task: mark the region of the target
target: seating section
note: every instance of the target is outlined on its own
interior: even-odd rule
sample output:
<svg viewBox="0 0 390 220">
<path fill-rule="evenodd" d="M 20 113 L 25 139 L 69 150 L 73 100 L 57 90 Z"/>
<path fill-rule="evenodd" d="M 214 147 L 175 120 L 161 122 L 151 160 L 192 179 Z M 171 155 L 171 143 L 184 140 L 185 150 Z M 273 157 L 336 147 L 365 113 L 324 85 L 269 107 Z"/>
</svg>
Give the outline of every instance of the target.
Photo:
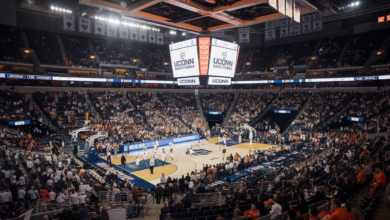
<svg viewBox="0 0 390 220">
<path fill-rule="evenodd" d="M 164 72 L 163 61 L 161 56 L 160 49 L 158 46 L 146 46 L 146 45 L 142 47 L 137 49 L 140 57 L 148 71 L 155 72 Z"/>
<path fill-rule="evenodd" d="M 316 54 L 317 56 L 318 54 L 318 59 L 315 66 L 316 69 L 333 68 L 337 68 L 338 66 L 338 60 L 343 50 L 345 45 L 347 42 L 347 37 L 338 37 L 336 38 L 322 39 L 318 50 Z"/>
<path fill-rule="evenodd" d="M 284 46 L 274 46 L 270 47 L 265 47 L 259 48 L 254 50 L 253 55 L 251 61 L 252 61 L 252 65 L 250 71 L 270 72 L 270 67 L 275 66 L 277 66 L 275 62 L 274 66 L 273 63 L 276 60 L 277 56 L 283 47 Z"/>
<path fill-rule="evenodd" d="M 34 109 L 30 100 L 28 99 L 22 94 L 17 93 L 12 91 L 8 91 L 0 90 L 0 95 L 1 99 L 0 104 L 0 113 L 1 117 L 0 118 L 5 119 L 11 121 L 19 121 L 32 119 L 32 118 L 37 116 L 39 114 Z"/>
<path fill-rule="evenodd" d="M 130 100 L 137 111 L 139 112 L 145 117 L 146 129 L 148 132 L 150 137 L 157 139 L 162 139 L 180 135 L 184 135 L 196 133 L 196 131 L 190 129 L 180 120 L 176 116 L 172 114 L 167 114 L 168 108 L 164 103 L 159 100 L 157 96 L 148 92 L 129 92 L 127 96 Z"/>
<path fill-rule="evenodd" d="M 223 113 L 226 112 L 234 98 L 234 97 L 233 93 L 200 93 L 199 97 L 202 103 L 203 111 L 219 111 Z"/>
<path fill-rule="evenodd" d="M 43 91 L 33 93 L 33 97 L 43 112 L 47 117 L 50 120 L 57 126 L 64 129 L 69 130 L 74 130 L 81 127 L 85 125 L 86 114 L 91 112 L 88 105 L 86 101 L 85 95 L 81 94 L 78 92 L 55 92 Z"/>
<path fill-rule="evenodd" d="M 22 33 L 14 27 L 0 24 L 0 61 L 17 62 L 22 63 L 26 62 L 23 57 L 20 50 L 18 49 L 25 48 L 24 43 L 22 37 Z"/>
<path fill-rule="evenodd" d="M 276 94 L 264 92 L 248 92 L 246 93 L 240 93 L 234 108 L 227 125 L 228 127 L 232 127 L 240 124 L 241 123 L 247 123 L 256 118 L 259 114 L 265 110 L 274 98 Z"/>
<path fill-rule="evenodd" d="M 286 59 L 286 63 L 276 63 L 275 66 L 290 66 L 291 64 L 295 66 L 304 65 L 308 64 L 307 63 L 308 56 L 312 56 L 319 42 L 318 40 L 314 40 L 312 41 L 308 41 L 289 44 L 285 45 L 283 48 L 283 50 L 279 56 L 278 59 Z"/>
<path fill-rule="evenodd" d="M 195 97 L 194 93 L 173 93 L 171 92 L 167 93 L 158 93 L 157 95 L 167 108 L 167 114 L 173 115 L 180 119 L 185 124 L 190 128 L 195 131 L 201 127 L 205 126 L 201 117 L 200 111 L 197 108 Z"/>
<path fill-rule="evenodd" d="M 89 57 L 94 54 L 92 52 L 89 46 L 88 39 L 83 37 L 79 37 L 68 35 L 61 35 L 65 48 L 67 52 L 68 60 L 70 65 L 83 66 L 81 67 L 96 68 L 97 66 L 94 60 Z"/>
<path fill-rule="evenodd" d="M 39 60 L 40 64 L 55 65 L 65 66 L 66 64 L 62 55 L 57 37 L 57 34 L 53 33 L 33 30 L 26 30 L 27 35 L 29 39 L 30 46 L 34 49 Z"/>
<path fill-rule="evenodd" d="M 238 60 L 237 62 L 236 73 L 238 73 L 242 72 L 244 64 L 247 61 L 249 61 L 250 56 L 253 51 L 253 49 L 249 48 L 241 49 L 240 48 Z"/>
<path fill-rule="evenodd" d="M 280 110 L 299 110 L 307 99 L 310 93 L 306 92 L 283 92 L 273 101 L 271 105 L 271 109 Z"/>
<path fill-rule="evenodd" d="M 379 48 L 387 36 L 387 29 L 378 30 L 351 36 L 350 39 L 349 45 L 343 59 L 342 66 L 346 67 L 353 66 L 363 66 L 365 62 L 370 56 L 373 51 Z"/>
<path fill-rule="evenodd" d="M 118 40 L 108 39 L 94 38 L 96 39 L 90 39 L 91 42 L 95 50 L 99 56 L 101 61 L 106 63 L 113 64 L 124 64 L 126 65 L 133 64 L 133 58 L 138 58 L 138 57 L 135 51 L 134 43 L 130 42 L 126 42 Z"/>
<path fill-rule="evenodd" d="M 318 129 L 323 128 L 330 122 L 330 118 L 337 114 L 352 100 L 353 94 L 349 92 L 323 92 L 321 93 L 316 93 L 312 98 L 310 102 L 303 113 L 292 122 L 291 126 L 299 126 L 305 129 L 313 129 L 317 130 Z M 337 121 L 337 118 L 333 119 Z"/>
</svg>

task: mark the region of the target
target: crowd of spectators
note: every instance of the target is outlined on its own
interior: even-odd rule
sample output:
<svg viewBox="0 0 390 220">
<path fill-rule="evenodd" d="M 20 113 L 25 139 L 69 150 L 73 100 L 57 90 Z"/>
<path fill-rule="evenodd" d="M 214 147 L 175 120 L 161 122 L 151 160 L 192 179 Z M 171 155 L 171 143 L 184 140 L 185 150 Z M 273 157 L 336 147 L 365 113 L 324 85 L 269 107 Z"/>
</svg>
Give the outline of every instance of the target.
<svg viewBox="0 0 390 220">
<path fill-rule="evenodd" d="M 78 92 L 54 91 L 42 91 L 33 93 L 33 97 L 41 109 L 48 119 L 52 121 L 57 126 L 71 130 L 82 126 L 85 124 L 86 114 L 91 112 L 86 101 L 85 95 Z"/>
<path fill-rule="evenodd" d="M 204 123 L 200 112 L 197 108 L 195 97 L 194 93 L 178 93 L 166 92 L 162 92 L 157 94 L 157 95 L 167 108 L 167 113 L 173 115 L 177 117 L 182 121 L 190 128 L 193 130 L 197 130 L 202 128 L 204 130 L 205 123 Z"/>
<path fill-rule="evenodd" d="M 64 44 L 68 59 L 69 64 L 73 66 L 79 66 L 91 68 L 95 68 L 97 65 L 95 64 L 95 60 L 90 58 L 93 54 L 92 50 L 91 50 L 88 42 L 88 38 L 74 36 L 68 35 L 61 35 Z"/>
<path fill-rule="evenodd" d="M 247 123 L 258 116 L 272 101 L 276 95 L 276 94 L 265 92 L 248 92 L 246 93 L 240 93 L 231 115 L 227 125 L 229 127 L 236 126 L 242 123 Z"/>
<path fill-rule="evenodd" d="M 364 33 L 351 36 L 350 39 L 349 45 L 345 54 L 341 65 L 344 67 L 355 66 L 363 66 L 365 62 L 370 56 L 374 49 L 379 49 L 379 48 L 384 40 L 388 34 L 386 30 L 378 30 Z"/>
<path fill-rule="evenodd" d="M 307 99 L 310 93 L 306 92 L 283 92 L 273 101 L 271 105 L 271 109 L 280 110 L 299 110 Z"/>
<path fill-rule="evenodd" d="M 348 104 L 351 100 L 354 95 L 350 92 L 322 92 L 320 93 L 315 93 L 312 98 L 308 105 L 302 114 L 293 121 L 291 125 L 294 126 L 300 126 L 306 129 L 316 129 L 325 124 L 330 118 L 336 114 Z"/>
<path fill-rule="evenodd" d="M 200 93 L 199 97 L 201 101 L 203 109 L 203 111 L 219 111 L 223 113 L 228 109 L 234 98 L 234 97 L 233 93 Z"/>
<path fill-rule="evenodd" d="M 145 46 L 141 48 L 138 48 L 138 53 L 144 65 L 144 67 L 146 67 L 148 71 L 153 72 L 165 72 L 165 68 L 163 64 L 162 54 L 160 48 L 156 47 Z"/>
<path fill-rule="evenodd" d="M 26 62 L 25 61 L 20 50 L 20 49 L 25 47 L 23 41 L 22 37 L 22 33 L 14 27 L 5 25 L 0 25 L 0 61 L 17 62 L 22 63 Z"/>
<path fill-rule="evenodd" d="M 277 56 L 283 47 L 284 46 L 273 46 L 269 47 L 264 47 L 256 49 L 253 51 L 252 60 L 251 58 L 252 64 L 249 71 L 252 72 L 257 72 L 255 71 L 264 72 L 271 72 L 270 68 L 275 60 L 276 60 Z"/>
<path fill-rule="evenodd" d="M 7 120 L 12 121 L 16 121 L 27 120 L 39 114 L 39 113 L 35 111 L 30 100 L 22 94 L 16 92 L 10 91 L 0 90 L 0 98 L 1 96 L 0 105 L 0 112 L 1 118 Z"/>
<path fill-rule="evenodd" d="M 138 58 L 133 45 L 129 42 L 125 42 L 117 40 L 109 39 L 105 39 L 95 38 L 97 39 L 92 39 L 90 40 L 101 61 L 105 63 L 112 64 L 117 64 L 132 65 L 133 63 L 132 57 L 133 58 Z"/>
<path fill-rule="evenodd" d="M 55 65 L 63 66 L 67 65 L 61 52 L 60 46 L 57 37 L 58 35 L 54 33 L 40 31 L 32 30 L 26 30 L 30 45 L 32 49 L 34 49 L 37 56 L 40 62 L 40 64 Z"/>
<path fill-rule="evenodd" d="M 276 62 L 275 66 L 288 66 L 292 65 L 295 66 L 306 65 L 308 57 L 312 56 L 317 46 L 319 41 L 317 40 L 311 40 L 313 41 L 308 41 L 304 42 L 294 43 L 283 46 L 283 50 L 279 56 L 278 59 L 286 59 L 286 62 L 280 65 Z"/>
<path fill-rule="evenodd" d="M 316 69 L 331 68 L 336 68 L 338 67 L 338 63 L 337 63 L 340 56 L 347 41 L 347 37 L 338 37 L 336 38 L 322 39 L 316 55 L 318 55 L 318 59 L 316 62 L 315 67 Z"/>
</svg>

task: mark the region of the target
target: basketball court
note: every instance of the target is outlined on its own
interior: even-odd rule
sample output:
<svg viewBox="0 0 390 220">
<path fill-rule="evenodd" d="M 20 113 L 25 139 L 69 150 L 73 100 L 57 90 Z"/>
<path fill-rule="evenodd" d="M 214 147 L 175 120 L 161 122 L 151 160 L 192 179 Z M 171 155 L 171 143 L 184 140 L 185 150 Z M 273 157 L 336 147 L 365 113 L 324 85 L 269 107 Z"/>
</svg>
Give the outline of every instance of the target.
<svg viewBox="0 0 390 220">
<path fill-rule="evenodd" d="M 112 159 L 112 164 L 115 164 L 118 170 L 125 170 L 125 173 L 130 172 L 132 178 L 131 182 L 136 184 L 137 186 L 146 182 L 149 188 L 153 185 L 159 184 L 163 172 L 166 177 L 177 178 L 181 178 L 183 174 L 185 176 L 193 171 L 202 169 L 205 164 L 213 165 L 224 162 L 223 158 L 222 149 L 219 152 L 219 147 L 217 143 L 218 138 L 212 138 L 209 140 L 193 141 L 174 145 L 174 150 L 173 161 L 169 157 L 169 146 L 159 147 L 155 159 L 154 173 L 151 175 L 150 170 L 149 161 L 153 154 L 152 148 L 147 150 L 147 159 L 143 163 L 142 151 L 130 152 L 132 153 L 126 155 L 126 164 L 123 166 L 120 161 L 122 154 L 118 154 L 118 157 Z M 234 155 L 237 153 L 242 156 L 247 154 L 250 148 L 251 149 L 267 150 L 277 145 L 257 143 L 252 143 L 251 146 L 248 140 L 243 140 L 242 143 L 238 143 L 238 140 L 228 138 L 227 142 L 225 158 L 231 154 Z M 165 148 L 166 154 L 165 165 L 162 160 L 162 149 Z M 192 146 L 193 150 L 193 154 L 191 157 L 186 150 Z M 140 159 L 140 163 L 138 169 L 135 163 L 136 156 Z M 101 161 L 106 161 L 106 157 L 101 157 Z"/>
</svg>

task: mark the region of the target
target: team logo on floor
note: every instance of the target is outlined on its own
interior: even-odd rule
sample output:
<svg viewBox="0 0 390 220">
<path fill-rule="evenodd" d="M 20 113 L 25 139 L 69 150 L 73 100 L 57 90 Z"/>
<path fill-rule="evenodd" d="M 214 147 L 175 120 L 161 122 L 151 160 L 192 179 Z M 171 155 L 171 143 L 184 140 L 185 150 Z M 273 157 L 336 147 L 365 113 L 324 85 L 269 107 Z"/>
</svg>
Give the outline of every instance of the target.
<svg viewBox="0 0 390 220">
<path fill-rule="evenodd" d="M 212 151 L 207 150 L 203 149 L 193 149 L 193 154 L 191 154 L 195 156 L 202 155 L 206 155 L 211 153 Z M 186 154 L 189 155 L 189 151 L 187 151 Z"/>
</svg>

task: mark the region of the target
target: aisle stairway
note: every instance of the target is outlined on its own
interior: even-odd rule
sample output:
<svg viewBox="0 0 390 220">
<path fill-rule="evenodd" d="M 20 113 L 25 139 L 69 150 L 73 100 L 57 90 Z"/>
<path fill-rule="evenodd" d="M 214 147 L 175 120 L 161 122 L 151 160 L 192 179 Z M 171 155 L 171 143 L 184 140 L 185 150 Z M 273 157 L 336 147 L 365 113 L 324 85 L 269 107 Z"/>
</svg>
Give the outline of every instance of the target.
<svg viewBox="0 0 390 220">
<path fill-rule="evenodd" d="M 62 39 L 59 34 L 58 36 L 57 34 L 57 38 L 61 52 L 63 59 L 65 63 L 68 63 L 68 60 L 65 49 Z"/>
<path fill-rule="evenodd" d="M 90 100 L 89 95 L 90 94 L 85 94 L 86 99 L 87 103 L 90 107 L 91 111 L 91 115 L 95 116 L 98 121 L 101 121 L 102 119 L 99 113 L 96 109 L 94 103 Z"/>
<path fill-rule="evenodd" d="M 285 127 L 286 128 L 282 131 L 287 131 L 288 129 L 291 125 L 293 121 L 297 118 L 304 112 L 306 108 L 309 104 L 312 99 L 313 96 L 309 96 L 309 97 L 304 104 L 300 110 L 296 115 L 296 116 L 291 119 L 287 124 Z"/>
<path fill-rule="evenodd" d="M 201 118 L 202 118 L 204 123 L 208 122 L 207 121 L 205 117 L 202 105 L 198 95 L 195 95 L 196 103 L 197 103 L 197 107 L 200 112 Z"/>
<path fill-rule="evenodd" d="M 50 121 L 43 112 L 40 108 L 39 106 L 31 96 L 31 99 L 30 99 L 33 106 L 36 111 L 41 112 L 41 116 L 43 119 L 43 123 L 48 126 L 48 127 L 56 132 L 56 134 L 60 134 L 60 132 L 59 128 Z"/>
<path fill-rule="evenodd" d="M 235 95 L 234 98 L 234 99 L 230 105 L 226 113 L 222 123 L 222 126 L 225 126 L 228 120 L 229 120 L 233 110 L 236 105 L 239 95 L 238 96 L 237 92 L 233 95 Z"/>
</svg>

